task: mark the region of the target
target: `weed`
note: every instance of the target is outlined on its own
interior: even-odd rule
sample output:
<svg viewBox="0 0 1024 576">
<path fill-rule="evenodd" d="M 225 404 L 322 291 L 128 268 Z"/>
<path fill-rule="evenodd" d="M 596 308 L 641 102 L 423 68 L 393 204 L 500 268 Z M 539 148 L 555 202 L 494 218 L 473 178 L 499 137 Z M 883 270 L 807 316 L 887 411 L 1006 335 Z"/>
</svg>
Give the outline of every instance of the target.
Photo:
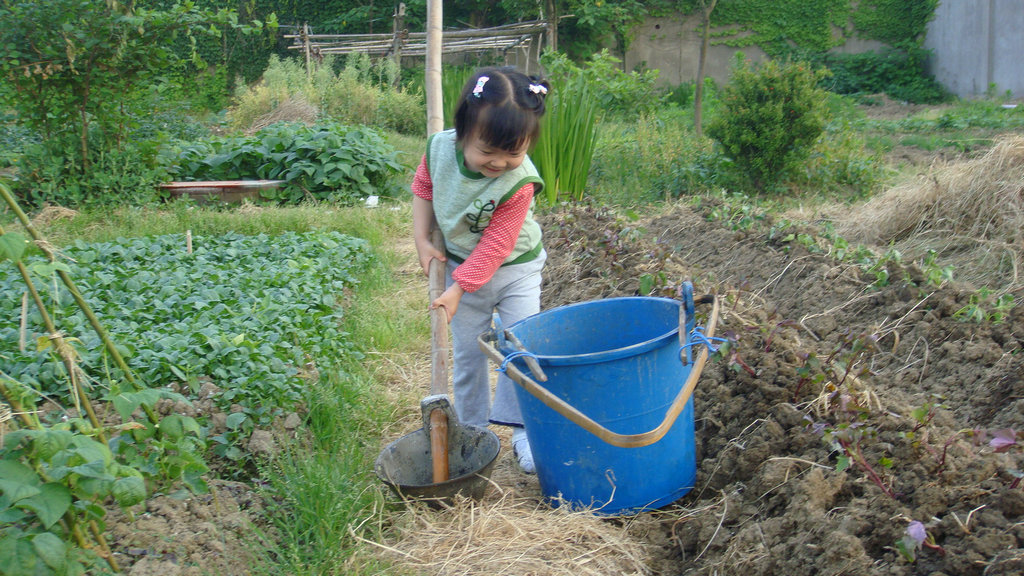
<svg viewBox="0 0 1024 576">
<path fill-rule="evenodd" d="M 970 295 L 968 304 L 955 312 L 952 316 L 963 321 L 971 321 L 979 323 L 987 321 L 997 323 L 1004 321 L 1016 303 L 1012 294 L 1005 293 L 992 300 L 992 290 L 982 287 L 976 292 Z"/>
<path fill-rule="evenodd" d="M 941 266 L 936 262 L 937 258 L 937 251 L 929 249 L 927 254 L 923 260 L 921 266 L 927 283 L 937 287 L 953 280 L 953 266 L 949 265 L 945 266 Z"/>
</svg>

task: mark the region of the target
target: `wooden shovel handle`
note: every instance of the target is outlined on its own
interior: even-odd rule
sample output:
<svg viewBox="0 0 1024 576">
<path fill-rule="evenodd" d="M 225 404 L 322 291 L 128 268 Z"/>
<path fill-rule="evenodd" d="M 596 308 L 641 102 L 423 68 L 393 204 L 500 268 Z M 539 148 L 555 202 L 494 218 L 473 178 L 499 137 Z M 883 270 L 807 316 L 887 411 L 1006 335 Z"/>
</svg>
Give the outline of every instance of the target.
<svg viewBox="0 0 1024 576">
<path fill-rule="evenodd" d="M 438 484 L 449 480 L 448 434 L 448 419 L 443 410 L 435 409 L 430 414 L 430 434 L 432 461 L 433 483 Z"/>
<path fill-rule="evenodd" d="M 442 308 L 431 309 L 431 323 L 432 361 L 430 391 L 431 395 L 447 395 L 448 379 L 449 337 L 447 312 Z M 448 436 L 448 418 L 444 411 L 435 408 L 430 415 L 430 432 L 433 478 L 435 484 L 447 481 L 449 477 Z M 439 260 L 432 259 L 429 268 L 429 298 L 431 303 L 442 295 L 445 289 L 445 264 Z M 440 229 L 435 225 L 432 231 L 431 238 L 434 247 L 444 253 L 444 240 Z"/>
</svg>

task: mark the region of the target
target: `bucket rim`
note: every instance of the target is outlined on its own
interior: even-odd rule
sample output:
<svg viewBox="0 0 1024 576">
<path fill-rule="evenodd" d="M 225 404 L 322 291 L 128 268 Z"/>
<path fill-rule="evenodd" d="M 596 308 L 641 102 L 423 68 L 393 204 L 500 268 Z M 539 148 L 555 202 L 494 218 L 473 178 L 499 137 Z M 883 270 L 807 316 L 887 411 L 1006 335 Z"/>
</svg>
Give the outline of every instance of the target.
<svg viewBox="0 0 1024 576">
<path fill-rule="evenodd" d="M 666 339 L 677 337 L 680 328 L 676 323 L 672 328 L 663 333 L 655 335 L 645 340 L 631 345 L 579 354 L 543 354 L 530 350 L 541 365 L 564 366 L 599 363 L 639 355 L 657 347 Z M 590 300 L 547 309 L 523 319 L 507 327 L 507 330 L 515 334 L 515 329 L 552 313 L 572 313 L 577 309 L 595 306 L 604 303 L 630 301 L 670 305 L 677 309 L 683 305 L 681 301 L 671 298 L 656 296 L 625 296 Z"/>
</svg>

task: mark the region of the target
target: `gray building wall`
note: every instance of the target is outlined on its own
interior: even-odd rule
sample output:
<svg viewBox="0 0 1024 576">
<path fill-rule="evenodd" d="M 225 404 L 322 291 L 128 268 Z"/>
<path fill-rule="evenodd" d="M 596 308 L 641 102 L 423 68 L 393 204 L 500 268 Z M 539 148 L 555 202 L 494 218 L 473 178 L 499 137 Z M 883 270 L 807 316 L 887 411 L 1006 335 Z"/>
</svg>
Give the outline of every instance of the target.
<svg viewBox="0 0 1024 576">
<path fill-rule="evenodd" d="M 925 46 L 933 52 L 928 64 L 929 72 L 949 90 L 961 97 L 983 96 L 992 85 L 1000 96 L 1008 90 L 1016 97 L 1024 97 L 1024 0 L 942 0 L 936 10 L 935 18 L 929 23 Z"/>
<path fill-rule="evenodd" d="M 700 16 L 695 14 L 688 17 L 679 16 L 658 18 L 651 18 L 637 28 L 633 39 L 624 56 L 623 63 L 625 71 L 631 71 L 640 67 L 659 70 L 658 84 L 663 85 L 675 85 L 696 80 L 701 41 L 700 30 Z M 714 79 L 716 83 L 723 84 L 727 82 L 730 74 L 733 57 L 739 49 L 735 47 L 710 44 L 707 57 L 705 75 Z M 744 52 L 752 62 L 761 62 L 767 57 L 759 48 L 744 48 Z"/>
<path fill-rule="evenodd" d="M 925 47 L 932 51 L 927 70 L 944 86 L 956 95 L 963 97 L 982 96 L 993 84 L 1000 96 L 1008 90 L 1016 97 L 1024 99 L 1024 0 L 940 0 L 934 19 L 928 25 Z M 681 16 L 649 19 L 637 29 L 633 40 L 623 58 L 624 69 L 628 71 L 641 67 L 659 70 L 659 85 L 674 85 L 695 80 L 700 48 L 700 16 L 695 14 L 685 18 Z M 706 74 L 720 84 L 728 82 L 733 58 L 738 48 L 711 44 L 706 63 Z M 882 49 L 881 43 L 851 38 L 838 51 L 851 53 Z M 756 48 L 744 48 L 744 52 L 752 62 L 765 60 L 764 52 Z"/>
</svg>

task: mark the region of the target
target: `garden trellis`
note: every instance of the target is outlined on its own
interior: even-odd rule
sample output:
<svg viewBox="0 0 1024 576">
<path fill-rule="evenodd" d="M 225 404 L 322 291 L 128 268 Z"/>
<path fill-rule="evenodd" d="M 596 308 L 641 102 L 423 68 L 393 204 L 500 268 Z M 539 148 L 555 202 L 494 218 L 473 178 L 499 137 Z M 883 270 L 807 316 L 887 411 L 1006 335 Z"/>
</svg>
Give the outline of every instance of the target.
<svg viewBox="0 0 1024 576">
<path fill-rule="evenodd" d="M 427 32 L 410 32 L 402 26 L 403 12 L 397 11 L 393 32 L 388 34 L 353 34 L 347 35 L 313 34 L 307 25 L 302 26 L 302 33 L 284 36 L 294 42 L 287 48 L 302 51 L 308 61 L 330 54 L 345 55 L 355 53 L 364 53 L 372 57 L 425 57 L 427 50 Z M 496 52 L 506 55 L 523 56 L 524 64 L 516 63 L 528 72 L 531 61 L 536 61 L 548 24 L 543 19 L 487 28 L 451 30 L 445 30 L 443 34 L 442 54 Z"/>
</svg>

